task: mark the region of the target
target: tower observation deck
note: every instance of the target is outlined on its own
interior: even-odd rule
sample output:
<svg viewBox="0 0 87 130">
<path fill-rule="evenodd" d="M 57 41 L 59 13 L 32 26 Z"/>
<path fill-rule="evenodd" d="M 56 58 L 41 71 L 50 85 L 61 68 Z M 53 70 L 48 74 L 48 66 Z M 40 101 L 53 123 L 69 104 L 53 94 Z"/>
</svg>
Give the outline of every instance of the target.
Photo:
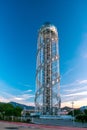
<svg viewBox="0 0 87 130">
<path fill-rule="evenodd" d="M 57 115 L 60 108 L 61 103 L 60 94 L 60 82 L 59 65 L 59 54 L 58 39 L 58 35 L 57 28 L 53 25 L 49 23 L 45 23 L 40 29 L 38 33 L 37 53 L 37 57 L 36 74 L 36 86 L 35 103 L 35 110 L 43 115 Z"/>
</svg>

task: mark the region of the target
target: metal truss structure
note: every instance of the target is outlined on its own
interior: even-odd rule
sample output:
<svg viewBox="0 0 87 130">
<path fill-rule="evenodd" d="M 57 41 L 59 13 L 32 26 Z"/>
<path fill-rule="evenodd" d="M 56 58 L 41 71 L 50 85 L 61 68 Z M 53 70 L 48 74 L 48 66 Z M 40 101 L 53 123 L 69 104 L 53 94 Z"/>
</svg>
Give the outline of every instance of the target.
<svg viewBox="0 0 87 130">
<path fill-rule="evenodd" d="M 36 111 L 41 113 L 43 115 L 57 115 L 60 108 L 61 103 L 60 94 L 60 82 L 59 65 L 59 56 L 58 39 L 58 34 L 57 30 L 55 26 L 50 24 L 51 23 L 45 23 L 40 29 L 38 35 L 37 52 L 37 59 L 36 76 L 36 88 L 35 101 Z"/>
</svg>

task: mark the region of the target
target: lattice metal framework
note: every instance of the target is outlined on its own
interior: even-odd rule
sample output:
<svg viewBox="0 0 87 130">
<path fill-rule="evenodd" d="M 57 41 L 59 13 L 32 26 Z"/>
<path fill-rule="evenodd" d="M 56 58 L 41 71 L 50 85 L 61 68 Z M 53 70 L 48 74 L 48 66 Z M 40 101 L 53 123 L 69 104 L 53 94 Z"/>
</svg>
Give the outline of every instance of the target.
<svg viewBox="0 0 87 130">
<path fill-rule="evenodd" d="M 50 24 L 51 23 L 45 23 L 40 29 L 38 35 L 37 52 L 37 58 L 36 75 L 36 90 L 35 101 L 36 111 L 41 112 L 43 116 L 44 115 L 54 115 L 58 114 L 58 110 L 60 109 L 61 100 L 60 99 L 60 82 L 59 65 L 59 56 L 58 39 L 58 34 L 57 30 L 55 26 Z"/>
</svg>

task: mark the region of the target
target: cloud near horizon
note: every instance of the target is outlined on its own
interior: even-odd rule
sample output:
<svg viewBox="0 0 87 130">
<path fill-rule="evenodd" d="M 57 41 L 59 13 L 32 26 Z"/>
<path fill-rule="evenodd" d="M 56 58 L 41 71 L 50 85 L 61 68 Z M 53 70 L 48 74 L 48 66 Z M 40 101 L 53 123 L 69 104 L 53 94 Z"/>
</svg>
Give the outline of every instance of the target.
<svg viewBox="0 0 87 130">
<path fill-rule="evenodd" d="M 77 80 L 74 82 L 69 84 L 61 85 L 62 90 L 61 91 L 61 96 L 62 106 L 71 106 L 71 103 L 72 101 L 79 102 L 79 105 L 78 106 L 81 106 L 81 103 L 83 103 L 82 101 L 86 102 L 87 98 L 87 80 L 85 79 L 83 80 Z M 35 95 L 33 93 L 32 95 L 32 90 L 28 90 L 30 89 L 24 91 L 17 89 L 15 89 L 15 88 L 8 85 L 3 81 L 0 81 L 0 89 L 1 87 L 0 96 L 1 102 L 7 102 L 14 101 L 19 103 L 29 105 L 33 105 L 34 107 L 34 99 Z M 14 90 L 17 93 L 13 94 Z M 76 106 L 78 105 L 74 105 Z M 11 91 L 8 91 L 9 90 Z"/>
<path fill-rule="evenodd" d="M 86 100 L 87 102 L 87 80 L 85 79 L 83 80 L 76 80 L 75 82 L 68 84 L 60 86 L 62 87 L 61 95 L 62 103 L 64 104 L 68 104 L 68 103 L 73 101 L 78 102 L 79 100 L 80 104 L 79 102 L 78 106 L 81 106 L 81 103 L 84 99 L 85 103 L 84 105 L 87 105 Z"/>
<path fill-rule="evenodd" d="M 34 99 L 34 94 L 33 94 L 31 89 L 29 90 L 30 89 L 22 91 L 21 89 L 18 89 L 9 85 L 4 81 L 0 80 L 0 101 L 3 102 L 8 102 L 12 101 L 24 104 L 29 105 L 34 105 L 34 102 L 32 102 Z"/>
</svg>

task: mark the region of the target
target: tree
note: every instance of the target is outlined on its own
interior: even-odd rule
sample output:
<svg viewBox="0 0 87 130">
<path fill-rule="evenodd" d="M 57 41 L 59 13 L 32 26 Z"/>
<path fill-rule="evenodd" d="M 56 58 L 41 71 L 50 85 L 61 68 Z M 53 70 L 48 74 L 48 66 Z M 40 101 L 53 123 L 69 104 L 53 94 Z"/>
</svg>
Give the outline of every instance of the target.
<svg viewBox="0 0 87 130">
<path fill-rule="evenodd" d="M 87 122 L 87 115 L 83 114 L 80 114 L 76 116 L 76 120 L 79 121 L 83 122 L 81 123 Z"/>
<path fill-rule="evenodd" d="M 74 116 L 81 114 L 81 113 L 80 109 L 74 109 Z M 69 115 L 73 115 L 73 111 L 71 111 L 67 114 Z"/>
<path fill-rule="evenodd" d="M 0 118 L 4 118 L 4 116 L 21 116 L 21 114 L 22 108 L 18 107 L 19 106 L 15 107 L 11 104 L 9 103 L 0 103 Z"/>
<path fill-rule="evenodd" d="M 14 108 L 13 105 L 12 105 L 8 103 L 6 104 L 5 105 L 5 115 L 8 116 L 12 116 L 14 112 Z"/>
<path fill-rule="evenodd" d="M 21 116 L 21 114 L 22 108 L 21 108 L 18 106 L 14 108 L 14 116 Z"/>
<path fill-rule="evenodd" d="M 87 109 L 84 110 L 85 115 L 87 115 Z"/>
</svg>

